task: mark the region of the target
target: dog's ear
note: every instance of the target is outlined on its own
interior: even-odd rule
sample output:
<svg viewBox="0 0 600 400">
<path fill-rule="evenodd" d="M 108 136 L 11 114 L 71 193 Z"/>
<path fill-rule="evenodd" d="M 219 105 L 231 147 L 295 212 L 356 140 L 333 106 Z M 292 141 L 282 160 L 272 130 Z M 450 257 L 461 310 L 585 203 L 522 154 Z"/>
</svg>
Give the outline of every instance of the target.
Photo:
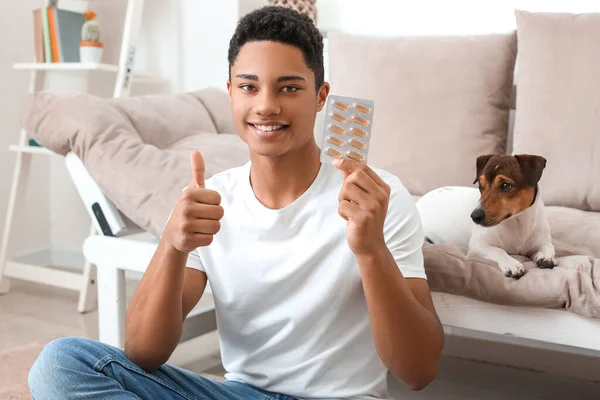
<svg viewBox="0 0 600 400">
<path fill-rule="evenodd" d="M 482 155 L 477 158 L 476 163 L 476 177 L 473 183 L 473 184 L 477 183 L 482 172 L 485 166 L 490 159 L 491 157 L 499 155 L 497 154 L 499 153 L 494 153 L 492 154 Z"/>
<path fill-rule="evenodd" d="M 520 166 L 528 186 L 535 187 L 541 178 L 544 169 L 546 165 L 547 160 L 542 156 L 523 154 L 514 156 L 518 162 Z"/>
</svg>

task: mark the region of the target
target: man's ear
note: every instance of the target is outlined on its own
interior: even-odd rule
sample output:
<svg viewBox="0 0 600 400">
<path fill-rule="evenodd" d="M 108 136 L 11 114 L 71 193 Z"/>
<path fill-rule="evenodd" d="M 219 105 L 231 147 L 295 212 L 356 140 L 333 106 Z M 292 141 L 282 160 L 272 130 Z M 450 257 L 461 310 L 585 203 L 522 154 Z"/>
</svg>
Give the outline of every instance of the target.
<svg viewBox="0 0 600 400">
<path fill-rule="evenodd" d="M 517 159 L 520 166 L 528 186 L 535 187 L 541 178 L 544 169 L 546 165 L 547 160 L 543 157 L 535 155 L 521 154 L 513 156 Z"/>
<path fill-rule="evenodd" d="M 330 86 L 328 82 L 324 82 L 319 89 L 318 93 L 317 94 L 317 112 L 320 112 L 323 108 L 325 104 L 330 91 Z"/>
<path fill-rule="evenodd" d="M 227 80 L 226 83 L 227 90 L 230 98 L 231 98 L 231 84 L 230 80 Z"/>
<path fill-rule="evenodd" d="M 477 158 L 476 163 L 476 177 L 474 181 L 473 180 L 473 184 L 477 183 L 482 172 L 485 166 L 490 159 L 491 157 L 499 155 L 497 154 L 499 153 L 494 153 L 492 154 L 482 155 Z"/>
</svg>

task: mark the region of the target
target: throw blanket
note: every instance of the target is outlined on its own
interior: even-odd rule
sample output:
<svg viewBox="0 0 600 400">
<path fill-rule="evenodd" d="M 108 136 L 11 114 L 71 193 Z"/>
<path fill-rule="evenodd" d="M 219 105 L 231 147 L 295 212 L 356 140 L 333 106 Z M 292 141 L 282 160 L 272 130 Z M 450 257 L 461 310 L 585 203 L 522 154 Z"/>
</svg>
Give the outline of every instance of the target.
<svg viewBox="0 0 600 400">
<path fill-rule="evenodd" d="M 524 264 L 528 272 L 518 280 L 505 277 L 494 262 L 467 259 L 467 248 L 450 244 L 424 244 L 423 249 L 425 260 L 425 266 L 431 289 L 499 304 L 531 306 L 550 308 L 562 308 L 586 317 L 600 318 L 600 213 L 586 212 L 564 207 L 547 207 L 547 212 L 559 263 L 554 269 L 539 269 L 531 259 L 520 256 L 513 256 Z"/>
</svg>

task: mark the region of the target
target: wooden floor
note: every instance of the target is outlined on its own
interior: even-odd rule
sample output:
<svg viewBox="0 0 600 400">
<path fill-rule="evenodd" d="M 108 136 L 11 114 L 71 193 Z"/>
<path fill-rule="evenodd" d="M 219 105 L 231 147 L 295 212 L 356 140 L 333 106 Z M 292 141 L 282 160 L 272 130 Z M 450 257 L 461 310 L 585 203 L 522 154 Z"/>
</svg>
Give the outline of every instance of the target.
<svg viewBox="0 0 600 400">
<path fill-rule="evenodd" d="M 538 350 L 519 349 L 505 345 L 448 336 L 438 379 L 421 392 L 410 392 L 393 378 L 389 378 L 390 394 L 393 399 L 467 400 L 472 399 L 498 400 L 502 399 L 521 400 L 541 399 L 571 400 L 600 399 L 600 359 L 586 357 L 555 354 L 548 355 Z M 56 337 L 69 336 L 80 336 L 97 338 L 98 330 L 96 311 L 81 315 L 76 312 L 77 298 L 76 293 L 30 283 L 13 281 L 13 288 L 10 294 L 0 296 L 0 351 L 42 340 L 48 341 Z M 224 373 L 219 358 L 218 339 L 216 334 L 209 334 L 180 345 L 169 361 L 196 372 Z M 511 359 L 526 364 L 533 358 L 544 358 L 550 364 L 548 369 L 565 373 L 543 373 L 530 367 L 520 368 L 473 360 L 474 355 L 484 359 L 487 354 L 509 354 Z M 586 380 L 569 377 L 577 366 L 585 372 Z M 128 282 L 128 293 L 133 291 L 135 283 Z"/>
</svg>

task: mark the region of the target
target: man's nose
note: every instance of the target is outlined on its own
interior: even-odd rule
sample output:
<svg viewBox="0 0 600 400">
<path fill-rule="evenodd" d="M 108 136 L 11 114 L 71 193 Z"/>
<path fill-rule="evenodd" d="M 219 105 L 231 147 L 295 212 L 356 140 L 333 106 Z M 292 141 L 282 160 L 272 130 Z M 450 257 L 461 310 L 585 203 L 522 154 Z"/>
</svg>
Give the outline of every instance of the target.
<svg viewBox="0 0 600 400">
<path fill-rule="evenodd" d="M 257 114 L 264 115 L 270 115 L 279 114 L 281 107 L 278 99 L 276 94 L 271 93 L 268 91 L 264 91 L 256 99 L 257 103 L 255 107 Z"/>
</svg>

